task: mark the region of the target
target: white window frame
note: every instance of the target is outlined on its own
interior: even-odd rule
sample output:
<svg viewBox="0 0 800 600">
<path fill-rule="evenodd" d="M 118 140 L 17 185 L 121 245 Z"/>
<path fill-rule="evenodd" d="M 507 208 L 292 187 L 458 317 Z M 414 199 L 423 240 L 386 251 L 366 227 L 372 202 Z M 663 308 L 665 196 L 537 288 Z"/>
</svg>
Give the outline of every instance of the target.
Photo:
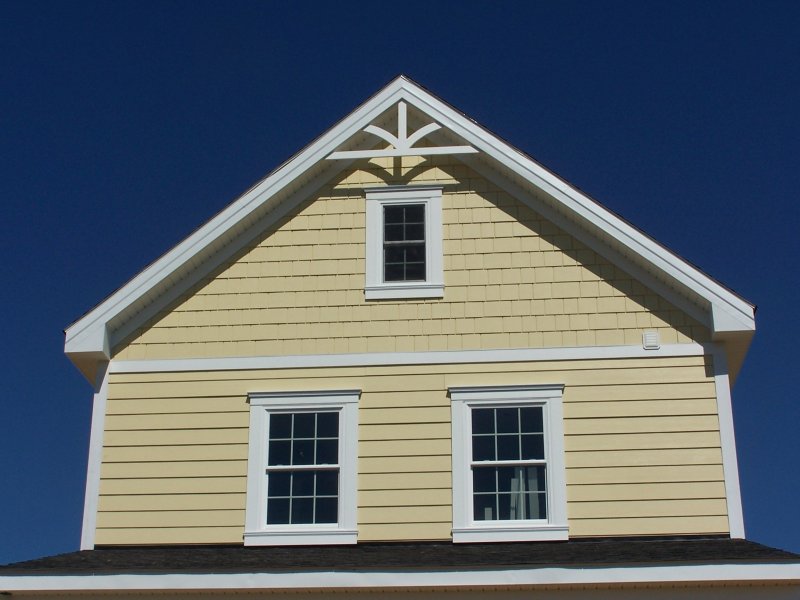
<svg viewBox="0 0 800 600">
<path fill-rule="evenodd" d="M 366 189 L 366 272 L 365 299 L 440 298 L 444 296 L 442 226 L 442 186 L 388 186 L 386 187 Z M 383 242 L 384 232 L 384 206 L 392 204 L 423 204 L 425 208 L 426 279 L 421 281 L 384 282 Z"/>
<path fill-rule="evenodd" d="M 360 390 L 327 390 L 321 391 L 287 392 L 258 392 L 249 394 L 250 418 L 247 489 L 244 541 L 245 546 L 268 545 L 351 544 L 357 543 L 356 494 L 358 405 Z M 269 414 L 280 412 L 315 412 L 327 411 L 339 411 L 339 477 L 338 522 L 333 524 L 266 525 L 268 440 L 269 434 Z"/>
<path fill-rule="evenodd" d="M 563 429 L 563 411 L 562 402 L 564 385 L 559 384 L 479 387 L 450 387 L 452 418 L 453 490 L 453 542 L 461 542 L 543 541 L 568 539 Z M 473 480 L 471 475 L 472 449 L 472 431 L 471 412 L 473 408 L 496 408 L 502 406 L 512 406 L 516 407 L 539 406 L 543 407 L 543 421 L 544 425 L 548 518 L 539 520 L 511 520 L 479 521 L 473 520 Z"/>
</svg>

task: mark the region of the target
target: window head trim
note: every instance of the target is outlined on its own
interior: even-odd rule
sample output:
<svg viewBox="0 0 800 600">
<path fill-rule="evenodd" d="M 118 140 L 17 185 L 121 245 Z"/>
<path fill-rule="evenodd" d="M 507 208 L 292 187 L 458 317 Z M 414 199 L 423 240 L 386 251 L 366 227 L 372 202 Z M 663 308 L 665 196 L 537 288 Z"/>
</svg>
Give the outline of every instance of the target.
<svg viewBox="0 0 800 600">
<path fill-rule="evenodd" d="M 432 298 L 443 297 L 444 292 L 442 242 L 442 186 L 387 186 L 366 189 L 366 248 L 365 299 Z M 384 207 L 391 205 L 425 205 L 425 264 L 426 272 L 424 280 L 402 281 L 384 281 Z"/>
<path fill-rule="evenodd" d="M 452 414 L 453 494 L 453 542 L 527 541 L 538 540 L 563 540 L 568 539 L 563 431 L 563 412 L 562 401 L 564 384 L 534 384 L 514 386 L 450 387 Z M 473 484 L 471 475 L 472 443 L 471 412 L 473 408 L 497 408 L 504 406 L 541 406 L 543 410 L 546 468 L 547 519 L 483 521 L 473 519 Z"/>
<path fill-rule="evenodd" d="M 324 390 L 319 391 L 285 392 L 255 392 L 248 395 L 250 406 L 250 419 L 246 507 L 244 541 L 246 545 L 353 544 L 357 542 L 356 499 L 357 430 L 358 404 L 361 390 Z M 301 412 L 318 412 L 327 410 L 339 412 L 339 460 L 338 519 L 336 523 L 284 525 L 266 525 L 266 507 L 267 501 L 266 476 L 269 432 L 268 427 L 270 413 Z"/>
</svg>

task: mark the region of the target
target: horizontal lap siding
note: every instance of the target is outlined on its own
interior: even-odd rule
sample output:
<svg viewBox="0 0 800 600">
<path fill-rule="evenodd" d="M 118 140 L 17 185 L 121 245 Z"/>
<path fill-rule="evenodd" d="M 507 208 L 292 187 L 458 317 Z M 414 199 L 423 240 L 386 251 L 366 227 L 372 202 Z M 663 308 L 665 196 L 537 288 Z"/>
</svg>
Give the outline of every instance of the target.
<svg viewBox="0 0 800 600">
<path fill-rule="evenodd" d="M 394 160 L 385 161 L 388 170 L 377 164 L 351 170 L 323 189 L 213 274 L 208 276 L 114 351 L 117 358 L 134 359 L 451 350 L 639 344 L 643 329 L 659 331 L 662 344 L 709 340 L 707 329 L 540 215 L 449 157 L 403 158 L 403 180 L 394 181 Z M 365 188 L 390 183 L 442 185 L 443 253 L 445 293 L 442 299 L 407 299 L 365 303 Z"/>
<path fill-rule="evenodd" d="M 452 525 L 449 386 L 563 383 L 569 524 L 571 536 L 707 533 L 723 533 L 728 530 L 713 379 L 703 357 L 689 357 L 469 365 L 440 365 L 148 374 L 112 374 L 109 392 L 98 521 L 98 543 L 241 543 L 243 529 L 247 458 L 248 392 L 361 388 L 359 409 L 358 474 L 359 540 L 449 539 Z"/>
</svg>

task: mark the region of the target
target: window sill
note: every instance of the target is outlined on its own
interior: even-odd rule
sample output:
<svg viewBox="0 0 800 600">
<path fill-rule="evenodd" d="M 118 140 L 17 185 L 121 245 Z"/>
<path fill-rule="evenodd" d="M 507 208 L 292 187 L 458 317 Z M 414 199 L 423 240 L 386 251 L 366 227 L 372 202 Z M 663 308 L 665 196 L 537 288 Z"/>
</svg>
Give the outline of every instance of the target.
<svg viewBox="0 0 800 600">
<path fill-rule="evenodd" d="M 278 529 L 244 533 L 244 546 L 306 545 L 312 545 L 357 544 L 357 530 L 337 529 Z"/>
<path fill-rule="evenodd" d="M 556 525 L 542 524 L 538 525 L 507 526 L 503 525 L 495 526 L 478 526 L 463 528 L 452 528 L 453 543 L 486 542 L 544 541 L 564 541 L 569 539 L 567 525 Z"/>
<path fill-rule="evenodd" d="M 399 284 L 384 284 L 365 287 L 365 298 L 368 300 L 422 298 L 442 298 L 444 294 L 444 284 L 433 284 L 424 282 L 416 283 L 403 282 Z"/>
</svg>

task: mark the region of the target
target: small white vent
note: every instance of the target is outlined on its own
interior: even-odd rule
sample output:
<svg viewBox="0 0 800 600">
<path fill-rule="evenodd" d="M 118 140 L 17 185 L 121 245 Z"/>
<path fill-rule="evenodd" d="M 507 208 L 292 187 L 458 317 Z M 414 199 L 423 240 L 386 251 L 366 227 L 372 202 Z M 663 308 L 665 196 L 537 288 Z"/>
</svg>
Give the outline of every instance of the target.
<svg viewBox="0 0 800 600">
<path fill-rule="evenodd" d="M 657 350 L 660 348 L 660 344 L 659 335 L 657 331 L 644 331 L 642 338 L 643 348 L 646 350 Z"/>
</svg>

